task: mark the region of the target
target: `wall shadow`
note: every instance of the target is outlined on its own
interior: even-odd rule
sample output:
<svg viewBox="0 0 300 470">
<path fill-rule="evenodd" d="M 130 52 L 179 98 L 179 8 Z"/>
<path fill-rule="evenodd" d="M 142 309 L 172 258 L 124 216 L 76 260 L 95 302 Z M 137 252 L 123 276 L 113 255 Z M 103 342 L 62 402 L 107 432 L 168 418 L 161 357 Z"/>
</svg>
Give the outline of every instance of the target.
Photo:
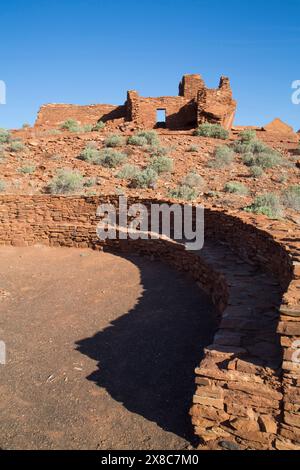
<svg viewBox="0 0 300 470">
<path fill-rule="evenodd" d="M 192 398 L 195 388 L 195 368 L 203 357 L 203 348 L 212 342 L 217 323 L 216 311 L 208 296 L 201 291 L 192 280 L 186 279 L 184 275 L 162 263 L 142 257 L 127 255 L 123 256 L 139 268 L 143 293 L 134 308 L 112 322 L 110 326 L 91 337 L 82 339 L 76 343 L 77 350 L 98 362 L 98 368 L 87 379 L 106 389 L 114 400 L 122 403 L 128 410 L 156 423 L 163 429 L 193 442 L 195 438 L 188 412 L 192 404 Z"/>
</svg>

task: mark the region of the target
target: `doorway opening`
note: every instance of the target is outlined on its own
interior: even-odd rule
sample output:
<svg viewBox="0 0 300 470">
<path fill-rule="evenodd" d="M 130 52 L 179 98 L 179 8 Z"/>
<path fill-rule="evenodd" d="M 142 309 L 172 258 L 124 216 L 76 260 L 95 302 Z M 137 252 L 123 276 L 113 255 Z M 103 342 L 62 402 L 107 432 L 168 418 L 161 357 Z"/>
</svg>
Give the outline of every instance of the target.
<svg viewBox="0 0 300 470">
<path fill-rule="evenodd" d="M 165 128 L 166 126 L 166 109 L 157 109 L 156 114 L 156 126 L 159 127 Z"/>
</svg>

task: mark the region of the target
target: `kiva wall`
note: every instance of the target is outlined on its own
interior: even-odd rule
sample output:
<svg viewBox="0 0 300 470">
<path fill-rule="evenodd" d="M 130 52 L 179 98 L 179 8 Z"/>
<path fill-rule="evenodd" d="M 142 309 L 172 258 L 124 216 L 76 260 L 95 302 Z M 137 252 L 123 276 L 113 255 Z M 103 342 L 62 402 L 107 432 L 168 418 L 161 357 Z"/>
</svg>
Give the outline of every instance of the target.
<svg viewBox="0 0 300 470">
<path fill-rule="evenodd" d="M 205 441 L 211 441 L 211 431 L 216 441 L 221 438 L 229 420 L 244 420 L 244 424 L 263 423 L 259 431 L 246 430 L 243 439 L 251 448 L 276 449 L 300 449 L 300 366 L 293 359 L 295 341 L 300 341 L 300 229 L 295 223 L 271 221 L 263 216 L 256 217 L 249 214 L 231 213 L 209 208 L 205 209 L 205 223 L 206 239 L 225 242 L 244 259 L 269 271 L 277 277 L 284 293 L 281 305 L 278 309 L 278 324 L 277 329 L 282 349 L 283 360 L 281 369 L 276 371 L 267 370 L 259 374 L 253 369 L 244 370 L 239 367 L 242 363 L 236 343 L 231 341 L 244 327 L 230 313 L 229 287 L 225 278 L 193 252 L 187 252 L 181 244 L 162 240 L 112 241 L 100 244 L 95 231 L 97 223 L 96 210 L 99 203 L 108 202 L 116 206 L 118 202 L 118 197 L 71 197 L 49 196 L 0 196 L 0 244 L 15 245 L 31 245 L 37 243 L 58 246 L 88 247 L 99 249 L 103 247 L 124 250 L 132 250 L 142 254 L 157 256 L 191 276 L 197 284 L 209 294 L 223 317 L 213 343 L 207 350 L 205 356 L 196 370 L 196 391 L 191 413 L 196 434 Z M 249 401 L 247 408 L 252 414 L 243 417 L 237 406 L 240 394 L 247 394 Z M 230 361 L 220 361 L 220 334 L 226 341 L 226 350 L 230 352 Z M 129 198 L 128 203 L 142 202 L 147 205 L 158 201 Z M 233 430 L 230 435 L 233 442 L 239 442 L 241 436 Z M 246 324 L 252 321 L 250 312 Z"/>
</svg>

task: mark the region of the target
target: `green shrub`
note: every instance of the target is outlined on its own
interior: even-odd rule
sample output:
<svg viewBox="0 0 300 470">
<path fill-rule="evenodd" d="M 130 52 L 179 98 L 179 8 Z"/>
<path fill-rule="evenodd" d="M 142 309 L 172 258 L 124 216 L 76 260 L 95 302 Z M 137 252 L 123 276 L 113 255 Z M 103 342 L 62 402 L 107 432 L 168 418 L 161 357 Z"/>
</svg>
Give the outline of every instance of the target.
<svg viewBox="0 0 300 470">
<path fill-rule="evenodd" d="M 92 177 L 90 178 L 85 178 L 84 181 L 83 186 L 89 188 L 95 186 L 97 182 L 97 178 L 96 177 Z"/>
<path fill-rule="evenodd" d="M 278 153 L 274 151 L 275 152 L 263 152 L 257 155 L 256 159 L 255 160 L 255 164 L 263 169 L 274 168 L 272 167 L 278 166 L 281 164 L 282 160 L 281 155 Z"/>
<path fill-rule="evenodd" d="M 89 142 L 86 146 L 81 152 L 79 156 L 80 159 L 90 163 L 93 163 L 100 158 L 100 152 L 97 148 L 97 146 L 95 142 Z"/>
<path fill-rule="evenodd" d="M 17 139 L 13 139 L 15 140 L 11 140 L 9 148 L 9 151 L 14 152 L 21 152 L 25 150 L 26 148 L 26 147 L 21 140 Z"/>
<path fill-rule="evenodd" d="M 173 171 L 173 159 L 170 158 L 165 156 L 157 156 L 152 159 L 150 164 L 149 167 L 153 169 L 158 175 L 165 173 L 168 173 Z"/>
<path fill-rule="evenodd" d="M 105 140 L 105 143 L 104 143 L 106 147 L 111 147 L 111 148 L 123 146 L 125 142 L 124 138 L 122 136 L 115 134 L 110 136 Z"/>
<path fill-rule="evenodd" d="M 18 172 L 24 174 L 31 174 L 35 172 L 36 168 L 37 167 L 33 164 L 30 164 L 26 165 L 18 169 Z"/>
<path fill-rule="evenodd" d="M 166 147 L 156 146 L 158 147 L 153 146 L 155 147 L 150 147 L 150 155 L 152 158 L 159 157 L 163 157 L 168 155 L 169 151 L 170 150 Z"/>
<path fill-rule="evenodd" d="M 265 149 L 264 151 L 255 154 L 250 152 L 245 153 L 242 157 L 243 163 L 249 167 L 254 166 L 259 167 L 263 169 L 268 169 L 277 166 L 281 165 L 282 161 L 281 155 L 277 152 L 271 149 Z"/>
<path fill-rule="evenodd" d="M 131 180 L 136 177 L 136 176 L 140 171 L 140 170 L 137 166 L 129 164 L 125 164 L 122 169 L 118 172 L 116 176 L 121 179 L 130 180 Z"/>
<path fill-rule="evenodd" d="M 224 188 L 225 192 L 227 192 L 242 195 L 247 195 L 249 192 L 248 188 L 243 184 L 239 182 L 229 182 L 227 183 L 226 183 Z"/>
<path fill-rule="evenodd" d="M 283 193 L 282 197 L 284 205 L 289 208 L 293 209 L 297 211 L 300 211 L 300 185 L 295 185 L 288 187 Z"/>
<path fill-rule="evenodd" d="M 137 137 L 142 137 L 146 139 L 148 145 L 153 146 L 159 146 L 159 138 L 157 133 L 153 130 L 148 130 L 150 131 L 141 131 L 136 134 Z"/>
<path fill-rule="evenodd" d="M 102 130 L 105 128 L 105 123 L 101 121 L 98 122 L 93 126 L 91 130 L 95 132 Z"/>
<path fill-rule="evenodd" d="M 264 173 L 263 169 L 259 166 L 255 165 L 250 167 L 250 173 L 252 177 L 257 178 L 261 177 Z"/>
<path fill-rule="evenodd" d="M 79 124 L 76 120 L 70 119 L 69 119 L 65 121 L 60 125 L 60 129 L 65 130 L 72 132 L 80 132 L 81 128 Z"/>
<path fill-rule="evenodd" d="M 176 188 L 169 191 L 169 197 L 176 199 L 180 199 L 184 200 L 189 201 L 195 200 L 198 197 L 199 193 L 196 189 L 186 185 L 181 184 L 176 187 Z"/>
<path fill-rule="evenodd" d="M 233 150 L 229 147 L 225 145 L 216 148 L 214 158 L 209 164 L 210 167 L 219 169 L 223 168 L 232 164 L 234 158 L 234 154 Z"/>
<path fill-rule="evenodd" d="M 200 191 L 204 191 L 206 184 L 204 179 L 198 174 L 194 171 L 192 171 L 185 176 L 182 181 L 181 186 L 187 186 L 191 188 L 196 189 Z"/>
<path fill-rule="evenodd" d="M 27 129 L 31 127 L 29 123 L 24 123 L 22 126 L 23 129 Z"/>
<path fill-rule="evenodd" d="M 56 176 L 53 178 L 48 187 L 48 191 L 52 194 L 58 194 L 73 193 L 82 190 L 84 181 L 83 176 L 79 172 L 67 169 L 58 170 Z"/>
<path fill-rule="evenodd" d="M 0 143 L 7 143 L 11 140 L 11 136 L 9 131 L 5 129 L 2 129 L 1 127 L 0 132 Z"/>
<path fill-rule="evenodd" d="M 229 132 L 226 130 L 220 125 L 219 124 L 203 123 L 194 131 L 194 135 L 199 136 L 208 137 L 226 140 L 229 136 Z"/>
<path fill-rule="evenodd" d="M 147 145 L 148 143 L 147 138 L 143 136 L 133 135 L 128 138 L 127 142 L 129 145 L 140 146 L 142 147 Z"/>
<path fill-rule="evenodd" d="M 244 164 L 250 167 L 259 167 L 265 169 L 272 168 L 283 164 L 282 156 L 279 152 L 268 146 L 264 143 L 255 138 L 253 131 L 243 131 L 240 135 L 240 139 L 233 144 L 233 149 L 238 153 L 242 154 L 242 160 Z"/>
<path fill-rule="evenodd" d="M 94 164 L 103 166 L 109 168 L 115 168 L 126 160 L 127 156 L 127 154 L 117 151 L 111 148 L 105 148 L 107 149 L 102 149 L 99 153 L 99 157 L 95 158 L 93 161 Z"/>
<path fill-rule="evenodd" d="M 141 171 L 134 176 L 131 180 L 131 186 L 134 188 L 150 188 L 154 189 L 157 181 L 158 176 L 156 172 L 151 168 L 147 167 L 147 168 Z"/>
<path fill-rule="evenodd" d="M 239 137 L 239 141 L 242 142 L 246 143 L 247 142 L 251 142 L 255 140 L 256 140 L 256 131 L 251 129 L 246 129 L 241 132 L 240 131 Z"/>
<path fill-rule="evenodd" d="M 83 125 L 83 126 L 79 128 L 79 132 L 91 132 L 93 128 L 93 125 L 89 124 L 87 124 Z"/>
<path fill-rule="evenodd" d="M 4 181 L 2 180 L 0 180 L 0 193 L 5 191 L 6 187 L 6 185 Z"/>
<path fill-rule="evenodd" d="M 248 212 L 252 212 L 258 214 L 262 214 L 267 216 L 273 219 L 280 219 L 284 214 L 284 212 L 278 195 L 273 193 L 266 193 L 256 197 L 253 203 L 245 209 Z"/>
</svg>

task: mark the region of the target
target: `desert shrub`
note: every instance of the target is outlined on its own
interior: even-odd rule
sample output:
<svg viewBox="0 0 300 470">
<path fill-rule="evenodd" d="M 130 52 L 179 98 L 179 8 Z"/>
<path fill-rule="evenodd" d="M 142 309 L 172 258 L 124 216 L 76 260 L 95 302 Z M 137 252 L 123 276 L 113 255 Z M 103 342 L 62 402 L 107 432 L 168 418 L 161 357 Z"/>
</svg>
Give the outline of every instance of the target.
<svg viewBox="0 0 300 470">
<path fill-rule="evenodd" d="M 147 168 L 137 173 L 131 180 L 131 186 L 135 188 L 155 188 L 158 176 L 156 172 L 152 168 L 148 167 Z"/>
<path fill-rule="evenodd" d="M 31 174 L 35 172 L 36 168 L 37 167 L 33 164 L 27 164 L 18 169 L 18 172 L 24 174 Z"/>
<path fill-rule="evenodd" d="M 210 161 L 209 166 L 219 169 L 223 168 L 232 164 L 234 158 L 234 154 L 233 150 L 229 147 L 225 145 L 223 146 L 219 146 L 215 151 L 214 159 Z"/>
<path fill-rule="evenodd" d="M 130 145 L 138 146 L 142 147 L 147 145 L 148 143 L 146 137 L 137 135 L 132 135 L 127 139 L 127 143 Z"/>
<path fill-rule="evenodd" d="M 84 187 L 88 187 L 89 188 L 95 185 L 96 185 L 97 181 L 97 178 L 95 177 L 91 177 L 89 178 L 85 178 L 84 180 L 84 184 L 83 182 Z"/>
<path fill-rule="evenodd" d="M 194 145 L 190 145 L 192 146 L 188 147 L 186 151 L 189 152 L 198 152 L 199 148 L 198 150 L 198 146 Z"/>
<path fill-rule="evenodd" d="M 274 193 L 266 193 L 256 197 L 253 203 L 249 206 L 244 209 L 248 212 L 252 212 L 258 214 L 262 214 L 267 216 L 273 219 L 280 219 L 284 214 L 283 208 L 281 204 L 280 199 L 278 195 Z"/>
<path fill-rule="evenodd" d="M 150 164 L 149 167 L 153 169 L 158 175 L 165 173 L 172 172 L 173 170 L 173 159 L 170 158 L 165 156 L 157 156 L 152 159 Z"/>
<path fill-rule="evenodd" d="M 272 149 L 265 149 L 264 151 L 255 154 L 250 152 L 245 153 L 242 157 L 242 160 L 244 164 L 250 167 L 253 166 L 259 167 L 263 169 L 273 168 L 273 167 L 281 165 L 282 161 L 282 158 L 280 154 Z"/>
<path fill-rule="evenodd" d="M 79 172 L 67 169 L 58 170 L 56 176 L 52 180 L 48 186 L 48 191 L 52 194 L 58 194 L 73 193 L 82 190 L 84 181 L 83 176 Z"/>
<path fill-rule="evenodd" d="M 158 146 L 156 147 L 154 146 L 153 148 L 153 146 L 149 148 L 150 154 L 151 157 L 153 158 L 158 157 L 162 157 L 167 156 L 169 152 L 169 148 L 165 147 Z"/>
<path fill-rule="evenodd" d="M 127 154 L 117 151 L 111 148 L 107 148 L 99 151 L 99 156 L 93 160 L 94 164 L 103 166 L 109 168 L 115 168 L 126 160 L 127 156 Z"/>
<path fill-rule="evenodd" d="M 107 147 L 111 147 L 111 148 L 123 146 L 125 142 L 124 138 L 122 136 L 115 134 L 114 134 L 110 136 L 105 140 L 104 145 Z"/>
<path fill-rule="evenodd" d="M 26 148 L 26 147 L 22 141 L 18 139 L 14 139 L 16 140 L 11 140 L 9 147 L 9 151 L 14 152 L 21 152 L 25 150 Z"/>
<path fill-rule="evenodd" d="M 169 191 L 169 197 L 176 199 L 180 199 L 184 200 L 189 201 L 195 200 L 198 197 L 199 193 L 196 188 L 193 188 L 189 186 L 182 184 L 176 187 L 176 188 Z"/>
<path fill-rule="evenodd" d="M 237 141 L 233 143 L 233 147 L 234 151 L 241 154 L 250 153 L 257 154 L 266 151 L 270 150 L 271 149 L 267 145 L 260 141 L 256 139 L 252 139 L 254 140 L 247 141 L 237 140 Z"/>
<path fill-rule="evenodd" d="M 296 210 L 296 211 L 300 211 L 300 185 L 295 185 L 288 187 L 283 193 L 282 198 L 284 205 L 289 208 Z"/>
<path fill-rule="evenodd" d="M 4 181 L 2 180 L 0 180 L 0 193 L 5 191 L 6 187 L 6 185 Z"/>
<path fill-rule="evenodd" d="M 225 192 L 237 194 L 242 195 L 247 195 L 249 192 L 248 188 L 243 184 L 239 182 L 229 182 L 225 184 L 224 188 Z"/>
<path fill-rule="evenodd" d="M 277 151 L 270 147 L 264 143 L 256 139 L 253 133 L 251 133 L 255 131 L 246 130 L 248 131 L 243 131 L 240 135 L 240 139 L 233 144 L 233 149 L 238 153 L 242 154 L 242 160 L 244 164 L 250 167 L 256 166 L 265 169 L 272 168 L 283 164 L 282 155 Z"/>
<path fill-rule="evenodd" d="M 79 132 L 91 132 L 93 128 L 93 125 L 90 124 L 86 124 L 84 125 L 79 128 Z"/>
<path fill-rule="evenodd" d="M 188 187 L 202 191 L 205 189 L 206 184 L 204 179 L 198 174 L 194 171 L 192 171 L 185 176 L 182 181 L 181 186 L 188 186 Z"/>
<path fill-rule="evenodd" d="M 239 141 L 242 142 L 251 142 L 255 140 L 256 140 L 256 131 L 251 129 L 246 129 L 239 133 Z"/>
<path fill-rule="evenodd" d="M 282 159 L 280 154 L 274 151 L 272 152 L 263 152 L 258 154 L 255 159 L 255 164 L 263 169 L 274 168 L 272 167 L 279 166 L 281 163 Z"/>
<path fill-rule="evenodd" d="M 209 137 L 226 140 L 229 136 L 229 132 L 226 130 L 220 125 L 219 124 L 203 123 L 194 131 L 194 135 L 198 136 Z"/>
<path fill-rule="evenodd" d="M 27 129 L 31 127 L 29 123 L 24 123 L 22 126 L 23 129 Z"/>
<path fill-rule="evenodd" d="M 11 140 L 11 136 L 9 131 L 5 129 L 2 129 L 1 127 L 0 132 L 0 143 L 7 143 Z"/>
<path fill-rule="evenodd" d="M 65 130 L 67 130 L 71 132 L 79 132 L 81 129 L 79 124 L 76 120 L 70 119 L 69 119 L 65 121 L 60 125 L 60 129 Z"/>
<path fill-rule="evenodd" d="M 137 166 L 129 164 L 125 164 L 117 174 L 116 176 L 121 179 L 130 180 L 131 180 L 136 177 L 136 176 L 140 171 L 140 170 Z"/>
<path fill-rule="evenodd" d="M 285 184 L 287 182 L 288 178 L 286 174 L 282 174 L 278 176 L 277 181 L 281 184 Z"/>
<path fill-rule="evenodd" d="M 250 167 L 255 166 L 257 166 L 256 163 L 255 157 L 253 153 L 249 152 L 248 152 L 242 155 L 242 161 L 245 165 Z"/>
<path fill-rule="evenodd" d="M 157 133 L 153 130 L 148 130 L 150 131 L 141 131 L 136 134 L 137 137 L 142 137 L 146 139 L 148 145 L 153 146 L 159 146 L 159 138 Z"/>
<path fill-rule="evenodd" d="M 80 159 L 90 163 L 94 163 L 95 160 L 99 159 L 100 155 L 100 151 L 97 148 L 97 146 L 95 142 L 89 142 L 86 146 L 81 152 L 79 156 Z"/>
<path fill-rule="evenodd" d="M 261 177 L 262 176 L 264 172 L 262 168 L 260 166 L 254 165 L 250 167 L 250 173 L 252 177 L 257 178 Z"/>
<path fill-rule="evenodd" d="M 105 123 L 101 121 L 98 122 L 93 126 L 91 130 L 95 132 L 102 130 L 105 128 Z"/>
</svg>

